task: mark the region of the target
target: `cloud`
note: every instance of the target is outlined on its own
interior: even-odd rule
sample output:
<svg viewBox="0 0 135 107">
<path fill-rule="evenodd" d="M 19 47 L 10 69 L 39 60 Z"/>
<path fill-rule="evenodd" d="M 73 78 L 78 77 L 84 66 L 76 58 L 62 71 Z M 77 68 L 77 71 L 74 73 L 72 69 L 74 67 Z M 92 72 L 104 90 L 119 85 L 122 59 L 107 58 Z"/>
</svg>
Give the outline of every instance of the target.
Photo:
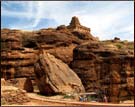
<svg viewBox="0 0 135 107">
<path fill-rule="evenodd" d="M 97 36 L 101 39 L 108 39 L 113 38 L 113 37 L 118 35 L 120 38 L 120 32 L 129 32 L 129 35 L 131 39 L 134 33 L 133 30 L 133 19 L 134 21 L 133 14 L 134 13 L 133 6 L 133 1 L 110 1 L 106 2 L 92 1 L 23 1 L 19 2 L 15 1 L 10 1 L 6 2 L 5 1 L 1 2 L 3 3 L 1 8 L 2 14 L 2 16 L 8 17 L 17 18 L 20 20 L 13 25 L 12 23 L 9 27 L 11 28 L 30 29 L 37 29 L 41 28 L 40 24 L 43 23 L 49 26 L 53 25 L 54 23 L 55 27 L 62 24 L 68 25 L 70 21 L 72 16 L 78 16 L 82 25 L 86 26 L 91 28 L 92 32 L 93 35 Z M 47 20 L 46 19 L 51 21 L 47 21 L 50 23 L 44 22 Z M 12 9 L 12 7 L 16 8 L 17 9 Z M 17 7 L 21 7 L 20 9 Z"/>
</svg>

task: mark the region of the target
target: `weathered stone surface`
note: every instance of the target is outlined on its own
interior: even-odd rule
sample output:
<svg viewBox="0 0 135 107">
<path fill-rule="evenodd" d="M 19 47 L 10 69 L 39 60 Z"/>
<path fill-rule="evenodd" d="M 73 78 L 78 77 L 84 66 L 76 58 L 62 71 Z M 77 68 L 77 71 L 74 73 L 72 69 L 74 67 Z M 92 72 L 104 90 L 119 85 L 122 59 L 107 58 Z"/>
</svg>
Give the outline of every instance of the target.
<svg viewBox="0 0 135 107">
<path fill-rule="evenodd" d="M 39 49 L 38 46 L 43 50 L 53 55 L 57 58 L 61 60 L 65 63 L 71 66 L 81 79 L 83 84 L 85 87 L 86 91 L 98 90 L 101 86 L 103 90 L 107 90 L 107 94 L 110 98 L 110 101 L 114 101 L 119 102 L 117 101 L 133 98 L 134 93 L 133 92 L 134 84 L 133 86 L 134 74 L 134 62 L 133 57 L 134 53 L 132 44 L 125 41 L 120 41 L 118 37 L 113 40 L 108 40 L 102 44 L 99 40 L 92 36 L 90 28 L 81 25 L 77 17 L 73 17 L 69 25 L 68 26 L 62 25 L 55 28 L 42 29 L 37 31 L 29 31 L 5 29 L 1 29 L 1 53 L 2 57 L 1 66 L 2 77 L 6 79 L 15 78 L 30 77 L 35 78 L 34 68 L 34 64 L 37 60 L 37 53 Z M 117 93 L 116 95 L 110 96 L 112 93 Z M 111 42 L 116 45 L 110 44 L 105 44 Z M 130 48 L 123 48 L 127 46 L 128 44 Z M 108 89 L 112 86 L 112 90 Z M 53 92 L 51 89 L 49 93 Z M 121 93 L 120 90 L 124 90 Z M 70 64 L 71 60 L 73 62 Z"/>
<path fill-rule="evenodd" d="M 39 59 L 35 65 L 35 71 L 34 69 L 37 78 L 37 82 L 40 92 L 40 93 L 48 95 L 50 94 L 61 93 L 68 93 L 76 92 L 74 93 L 84 92 L 84 88 L 82 84 L 80 79 L 78 77 L 68 66 L 69 65 L 64 64 L 61 60 L 56 59 L 55 57 L 44 51 L 44 52 L 39 55 Z"/>
<path fill-rule="evenodd" d="M 134 77 L 128 77 L 127 80 L 127 88 L 131 95 L 134 95 Z"/>
<path fill-rule="evenodd" d="M 6 81 L 8 84 L 16 87 L 20 89 L 26 90 L 28 92 L 33 92 L 33 87 L 32 82 L 30 78 L 14 78 L 16 79 L 11 79 Z"/>
<path fill-rule="evenodd" d="M 119 91 L 117 90 L 120 90 L 120 85 L 118 84 L 113 84 L 111 85 L 110 86 L 111 97 L 112 96 L 118 97 L 119 95 Z"/>
<path fill-rule="evenodd" d="M 84 86 L 86 90 L 86 92 L 94 91 L 99 89 L 105 91 L 107 96 L 109 97 L 109 101 L 114 102 L 118 102 L 121 100 L 130 100 L 133 96 L 133 89 L 134 85 L 133 81 L 134 77 L 133 75 L 134 69 L 133 70 L 134 65 L 133 60 L 133 55 L 130 55 L 124 51 L 120 50 L 114 50 L 109 48 L 104 44 L 96 42 L 89 42 L 91 43 L 87 43 L 77 46 L 73 51 L 73 60 L 70 65 L 70 66 L 78 75 L 81 79 Z M 96 86 L 94 84 L 95 82 Z"/>
<path fill-rule="evenodd" d="M 120 83 L 121 82 L 121 78 L 119 73 L 118 72 L 113 70 L 113 68 L 110 70 L 112 70 L 110 75 L 112 79 L 112 81 L 110 82 L 115 83 Z"/>
<path fill-rule="evenodd" d="M 58 47 L 51 49 L 46 50 L 47 52 L 53 55 L 57 58 L 62 60 L 64 63 L 69 64 L 70 64 L 70 63 L 73 59 L 73 49 L 77 46 L 75 45 L 69 45 L 71 46 L 63 47 Z"/>
<path fill-rule="evenodd" d="M 66 27 L 72 32 L 73 36 L 74 35 L 80 39 L 87 40 L 98 41 L 98 39 L 93 36 L 90 32 L 90 28 L 88 28 L 84 26 L 81 25 L 78 18 L 75 16 L 74 17 L 73 16 L 69 26 Z"/>
<path fill-rule="evenodd" d="M 27 97 L 27 95 L 25 91 L 12 86 L 2 86 L 1 89 L 1 105 L 7 105 L 18 104 L 22 104 L 30 101 L 30 98 Z"/>
<path fill-rule="evenodd" d="M 72 31 L 75 31 L 68 28 L 68 27 L 63 25 L 56 28 L 57 29 L 53 28 L 43 29 L 36 31 L 26 31 L 14 29 L 15 30 L 7 29 L 3 29 L 1 30 L 2 36 L 1 34 L 2 59 L 3 57 L 2 64 L 2 72 L 3 72 L 7 71 L 7 65 L 10 69 L 8 71 L 10 73 L 12 67 L 13 67 L 16 74 L 16 69 L 19 69 L 17 75 L 20 74 L 21 68 L 22 70 L 22 72 L 28 72 L 27 68 L 28 70 L 29 68 L 31 73 L 32 72 L 32 68 L 30 67 L 26 67 L 28 65 L 32 66 L 32 62 L 34 62 L 31 58 L 35 56 L 31 54 L 27 55 L 29 54 L 26 53 L 31 50 L 28 50 L 27 52 L 23 53 L 20 51 L 30 48 L 38 50 L 37 45 L 40 45 L 41 48 L 48 51 L 49 53 L 53 54 L 56 58 L 60 59 L 64 62 L 68 64 L 72 61 L 73 55 L 73 51 L 74 47 L 84 42 L 89 40 L 89 37 L 90 33 L 89 28 L 83 27 L 85 26 L 78 25 L 82 27 L 80 28 L 89 32 L 85 33 L 87 32 L 78 32 L 77 35 Z M 74 21 L 74 19 L 71 20 L 71 26 L 76 26 L 76 24 L 80 21 L 76 22 L 76 17 Z M 15 51 L 15 53 L 11 54 L 13 53 L 8 51 Z M 94 38 L 92 35 L 90 38 Z M 74 29 L 74 27 L 71 28 Z M 23 67 L 23 68 L 20 67 L 24 66 Z M 75 24 L 74 22 L 75 20 Z M 4 70 L 3 68 L 4 66 Z"/>
<path fill-rule="evenodd" d="M 123 97 L 128 96 L 128 94 L 127 90 L 120 90 L 120 94 L 119 92 L 120 95 L 118 96 L 122 97 L 125 96 Z M 118 92 L 118 91 L 117 90 L 117 92 Z"/>
<path fill-rule="evenodd" d="M 2 32 L 1 44 L 1 48 L 2 50 L 13 49 L 18 49 L 22 46 L 21 41 L 21 37 L 22 35 L 20 31 L 16 31 L 8 29 L 2 29 L 1 33 Z"/>
<path fill-rule="evenodd" d="M 116 103 L 120 102 L 119 101 L 119 98 L 114 96 L 112 96 L 109 98 L 111 102 Z"/>
<path fill-rule="evenodd" d="M 69 32 L 70 33 L 66 32 L 68 33 L 67 35 L 65 31 L 65 33 L 63 32 L 64 33 L 57 31 L 52 31 L 54 32 L 50 31 L 40 31 L 39 34 L 40 35 L 32 39 L 36 39 L 34 40 L 38 43 L 44 43 L 52 45 L 56 46 L 55 45 L 67 46 L 72 43 L 74 42 L 78 43 L 77 42 L 79 43 L 79 40 Z"/>
<path fill-rule="evenodd" d="M 4 78 L 1 78 L 1 86 L 6 85 L 6 82 Z"/>
<path fill-rule="evenodd" d="M 3 77 L 7 79 L 10 79 L 16 77 L 14 78 L 25 77 L 33 77 L 34 75 L 34 66 L 33 66 L 36 60 L 36 55 L 37 51 L 35 51 L 32 49 L 28 49 L 24 48 L 24 50 L 18 50 L 6 51 L 2 51 L 1 55 L 2 57 L 1 56 L 2 61 L 1 63 L 2 67 L 1 65 L 2 77 Z"/>
<path fill-rule="evenodd" d="M 90 28 L 85 27 L 80 24 L 79 20 L 75 15 L 74 18 L 73 16 L 69 26 L 67 26 L 67 28 L 73 31 L 77 31 L 75 30 L 85 32 L 90 32 Z"/>
</svg>

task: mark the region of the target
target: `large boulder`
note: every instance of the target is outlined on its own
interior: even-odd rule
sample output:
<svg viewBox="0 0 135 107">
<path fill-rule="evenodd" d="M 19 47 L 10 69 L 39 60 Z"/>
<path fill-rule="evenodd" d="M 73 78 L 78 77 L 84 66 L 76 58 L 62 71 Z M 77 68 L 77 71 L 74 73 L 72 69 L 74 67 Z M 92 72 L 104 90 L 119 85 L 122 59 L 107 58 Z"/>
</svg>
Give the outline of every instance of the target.
<svg viewBox="0 0 135 107">
<path fill-rule="evenodd" d="M 67 65 L 60 60 L 55 58 L 54 56 L 44 51 L 43 52 L 39 54 L 39 59 L 36 63 L 34 67 L 35 68 L 34 72 L 35 70 L 37 84 L 39 88 L 40 92 L 41 93 L 46 95 L 50 95 L 58 93 L 76 93 L 83 92 L 85 91 L 80 79 L 79 78 Z"/>
</svg>

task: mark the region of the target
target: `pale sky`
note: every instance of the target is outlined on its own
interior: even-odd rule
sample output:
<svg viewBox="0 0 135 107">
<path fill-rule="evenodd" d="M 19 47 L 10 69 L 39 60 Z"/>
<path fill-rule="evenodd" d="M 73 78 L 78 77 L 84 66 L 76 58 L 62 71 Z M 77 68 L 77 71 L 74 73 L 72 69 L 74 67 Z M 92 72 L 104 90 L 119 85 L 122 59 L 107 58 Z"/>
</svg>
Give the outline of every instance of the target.
<svg viewBox="0 0 135 107">
<path fill-rule="evenodd" d="M 95 36 L 99 37 L 100 40 L 111 39 L 115 38 L 113 37 L 118 37 L 122 40 L 126 40 L 133 41 L 134 39 L 134 1 L 2 1 L 1 8 L 1 27 L 4 28 L 18 29 L 27 30 L 38 30 L 44 28 L 52 27 L 56 27 L 63 24 L 67 25 L 71 22 L 70 21 L 73 16 L 77 16 L 79 19 L 81 24 L 87 27 L 91 28 L 91 33 Z"/>
</svg>

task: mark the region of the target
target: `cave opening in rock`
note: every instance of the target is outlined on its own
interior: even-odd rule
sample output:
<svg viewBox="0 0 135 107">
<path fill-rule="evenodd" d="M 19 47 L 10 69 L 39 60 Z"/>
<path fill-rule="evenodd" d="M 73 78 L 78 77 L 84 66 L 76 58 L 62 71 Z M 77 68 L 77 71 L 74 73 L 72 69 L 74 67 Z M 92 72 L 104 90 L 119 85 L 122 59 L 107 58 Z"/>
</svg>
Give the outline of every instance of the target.
<svg viewBox="0 0 135 107">
<path fill-rule="evenodd" d="M 24 43 L 24 47 L 29 48 L 37 48 L 37 43 L 33 41 L 28 41 L 25 45 Z"/>
</svg>

